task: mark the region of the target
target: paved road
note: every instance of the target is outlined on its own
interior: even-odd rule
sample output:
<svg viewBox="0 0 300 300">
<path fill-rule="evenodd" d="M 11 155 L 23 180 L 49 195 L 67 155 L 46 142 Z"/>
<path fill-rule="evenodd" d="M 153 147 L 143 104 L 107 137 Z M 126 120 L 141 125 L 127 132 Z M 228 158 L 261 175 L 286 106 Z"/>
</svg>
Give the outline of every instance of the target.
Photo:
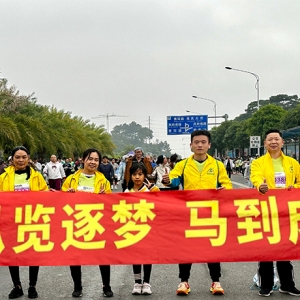
<svg viewBox="0 0 300 300">
<path fill-rule="evenodd" d="M 145 297 L 148 299 L 158 299 L 163 300 L 182 299 L 182 297 L 176 296 L 175 292 L 179 282 L 177 265 L 154 265 L 152 273 L 151 282 L 153 293 L 151 296 L 134 296 L 130 294 L 133 286 L 133 274 L 131 266 L 125 266 L 112 266 L 111 285 L 114 292 L 114 299 L 126 300 L 129 299 L 141 299 Z M 257 263 L 222 263 L 222 274 L 221 283 L 225 290 L 225 296 L 220 296 L 224 299 L 235 300 L 263 299 L 257 295 L 258 290 L 249 289 L 253 283 L 253 277 L 256 272 Z M 73 299 L 71 295 L 73 287 L 72 281 L 68 267 L 41 267 L 37 287 L 40 299 Z M 191 293 L 185 299 L 193 300 L 206 299 L 214 299 L 219 297 L 211 295 L 209 291 L 210 281 L 206 264 L 193 264 L 190 281 L 191 287 Z M 103 299 L 99 268 L 96 266 L 84 266 L 82 269 L 83 273 L 84 299 L 88 300 Z M 12 285 L 9 273 L 7 267 L 0 267 L 0 300 L 7 299 Z M 233 175 L 232 180 L 235 188 L 242 188 L 245 182 L 241 175 Z M 21 267 L 21 279 L 23 283 L 23 288 L 26 289 L 28 282 L 28 267 Z M 294 265 L 295 269 L 296 285 L 300 286 L 300 263 L 295 261 Z M 276 299 L 292 299 L 292 296 L 281 294 L 275 290 L 271 298 Z M 27 299 L 27 292 L 24 296 L 18 299 Z"/>
</svg>

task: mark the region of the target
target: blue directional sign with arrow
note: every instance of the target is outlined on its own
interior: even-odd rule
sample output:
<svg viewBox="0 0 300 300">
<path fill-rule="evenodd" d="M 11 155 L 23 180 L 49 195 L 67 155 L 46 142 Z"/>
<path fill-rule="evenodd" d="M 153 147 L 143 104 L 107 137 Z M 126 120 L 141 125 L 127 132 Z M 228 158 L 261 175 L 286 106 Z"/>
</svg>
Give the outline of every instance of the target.
<svg viewBox="0 0 300 300">
<path fill-rule="evenodd" d="M 208 130 L 208 116 L 206 115 L 187 115 L 185 116 L 167 116 L 167 134 L 170 135 L 175 135 L 190 134 L 194 131 L 199 130 Z"/>
</svg>

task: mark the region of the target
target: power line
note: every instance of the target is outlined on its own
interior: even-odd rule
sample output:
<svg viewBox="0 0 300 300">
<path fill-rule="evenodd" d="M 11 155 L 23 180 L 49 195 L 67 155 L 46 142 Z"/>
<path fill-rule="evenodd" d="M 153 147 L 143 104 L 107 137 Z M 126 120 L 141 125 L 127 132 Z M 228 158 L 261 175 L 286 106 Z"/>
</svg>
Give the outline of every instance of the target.
<svg viewBox="0 0 300 300">
<path fill-rule="evenodd" d="M 117 115 L 113 113 L 114 114 L 108 114 L 108 113 L 105 115 L 99 115 L 96 117 L 92 117 L 92 119 L 101 118 L 106 118 L 107 120 L 107 131 L 109 134 L 109 118 L 112 117 L 129 117 L 127 116 L 121 115 Z"/>
</svg>

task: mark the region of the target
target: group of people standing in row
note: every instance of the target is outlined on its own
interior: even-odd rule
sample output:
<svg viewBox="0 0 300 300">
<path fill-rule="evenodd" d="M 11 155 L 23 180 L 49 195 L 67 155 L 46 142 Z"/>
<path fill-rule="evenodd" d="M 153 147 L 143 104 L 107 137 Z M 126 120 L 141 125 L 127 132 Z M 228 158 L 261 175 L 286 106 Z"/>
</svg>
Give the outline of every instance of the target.
<svg viewBox="0 0 300 300">
<path fill-rule="evenodd" d="M 211 137 L 209 132 L 204 130 L 197 130 L 192 133 L 190 146 L 193 154 L 189 157 L 171 166 L 163 155 L 158 157 L 154 169 L 149 159 L 145 158 L 140 147 L 136 148 L 132 157 L 124 157 L 127 161 L 119 165 L 121 176 L 123 192 L 149 192 L 167 191 L 181 188 L 185 190 L 221 189 L 232 189 L 232 184 L 226 169 L 227 164 L 210 156 L 208 152 L 211 145 Z M 265 133 L 264 145 L 267 151 L 265 155 L 254 160 L 251 165 L 251 182 L 260 194 L 265 194 L 270 189 L 279 188 L 289 190 L 293 188 L 300 188 L 300 170 L 299 163 L 294 159 L 284 155 L 281 150 L 284 143 L 280 131 L 276 129 L 272 129 Z M 59 190 L 70 193 L 81 192 L 87 192 L 99 194 L 111 193 L 111 173 L 109 179 L 99 170 L 102 157 L 97 149 L 91 148 L 83 152 L 81 166 L 74 173 L 65 178 L 64 170 L 57 164 L 53 155 L 46 171 L 48 177 L 50 190 Z M 12 163 L 0 176 L 0 191 L 45 191 L 49 190 L 43 175 L 29 164 L 30 158 L 29 152 L 23 145 L 12 149 Z M 277 262 L 277 268 L 281 286 L 279 291 L 294 296 L 300 296 L 300 291 L 296 288 L 293 273 L 293 267 L 290 261 Z M 152 265 L 133 265 L 134 283 L 132 294 L 152 294 L 150 281 Z M 272 292 L 274 273 L 273 262 L 260 262 L 258 266 L 258 274 L 260 286 L 259 296 L 270 296 Z M 189 284 L 189 280 L 192 263 L 186 256 L 186 262 L 179 264 L 179 274 L 180 282 L 176 291 L 176 295 L 188 295 L 191 289 Z M 213 295 L 224 295 L 224 290 L 220 284 L 221 270 L 220 262 L 208 263 L 209 272 L 212 281 L 210 290 Z M 23 295 L 18 266 L 11 266 L 9 269 L 14 286 L 9 295 L 10 300 Z M 83 296 L 81 266 L 75 265 L 70 267 L 72 277 L 74 284 L 73 298 Z M 29 271 L 29 281 L 28 298 L 37 298 L 38 294 L 36 288 L 39 266 L 30 266 Z M 112 297 L 113 293 L 110 286 L 110 265 L 99 266 L 103 284 L 103 296 Z M 61 174 L 60 180 L 52 181 L 51 177 L 59 169 Z M 60 189 L 61 179 L 65 179 Z"/>
</svg>

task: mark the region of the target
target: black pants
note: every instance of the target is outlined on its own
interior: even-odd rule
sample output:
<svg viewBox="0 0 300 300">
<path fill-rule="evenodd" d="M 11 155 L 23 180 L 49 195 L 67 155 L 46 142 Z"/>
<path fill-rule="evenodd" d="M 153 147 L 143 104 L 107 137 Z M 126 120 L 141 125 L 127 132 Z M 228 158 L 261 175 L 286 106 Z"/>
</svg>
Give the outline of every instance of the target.
<svg viewBox="0 0 300 300">
<path fill-rule="evenodd" d="M 277 261 L 276 263 L 277 271 L 279 278 L 281 287 L 283 290 L 287 290 L 291 288 L 295 287 L 295 285 L 293 273 L 293 267 L 291 262 L 289 261 Z M 269 262 L 259 262 L 258 265 L 258 269 L 259 283 L 262 289 L 271 289 L 274 285 L 274 275 L 273 262 L 271 261 Z"/>
<path fill-rule="evenodd" d="M 232 171 L 231 169 L 226 169 L 227 173 L 227 174 L 230 180 Z"/>
<path fill-rule="evenodd" d="M 39 270 L 39 266 L 30 266 L 29 269 L 29 286 L 36 286 L 38 275 Z M 10 273 L 14 286 L 21 285 L 19 270 L 19 266 L 9 266 L 9 269 Z"/>
<path fill-rule="evenodd" d="M 134 277 L 136 283 L 142 283 L 142 282 L 150 283 L 150 278 L 152 267 L 152 265 L 150 264 L 145 264 L 147 265 L 143 265 L 144 276 L 143 277 L 143 281 L 142 280 L 141 273 L 142 265 L 133 265 L 133 269 Z"/>
<path fill-rule="evenodd" d="M 70 266 L 71 274 L 73 281 L 75 286 L 82 286 L 81 266 Z M 109 286 L 110 284 L 110 265 L 105 265 L 103 266 L 99 266 L 102 279 L 103 286 Z"/>
<path fill-rule="evenodd" d="M 218 282 L 220 277 L 221 277 L 221 266 L 219 262 L 215 263 L 209 263 L 207 264 L 209 269 L 210 276 L 213 282 Z M 188 281 L 190 274 L 192 264 L 179 264 L 179 277 L 183 283 L 183 281 Z"/>
</svg>

